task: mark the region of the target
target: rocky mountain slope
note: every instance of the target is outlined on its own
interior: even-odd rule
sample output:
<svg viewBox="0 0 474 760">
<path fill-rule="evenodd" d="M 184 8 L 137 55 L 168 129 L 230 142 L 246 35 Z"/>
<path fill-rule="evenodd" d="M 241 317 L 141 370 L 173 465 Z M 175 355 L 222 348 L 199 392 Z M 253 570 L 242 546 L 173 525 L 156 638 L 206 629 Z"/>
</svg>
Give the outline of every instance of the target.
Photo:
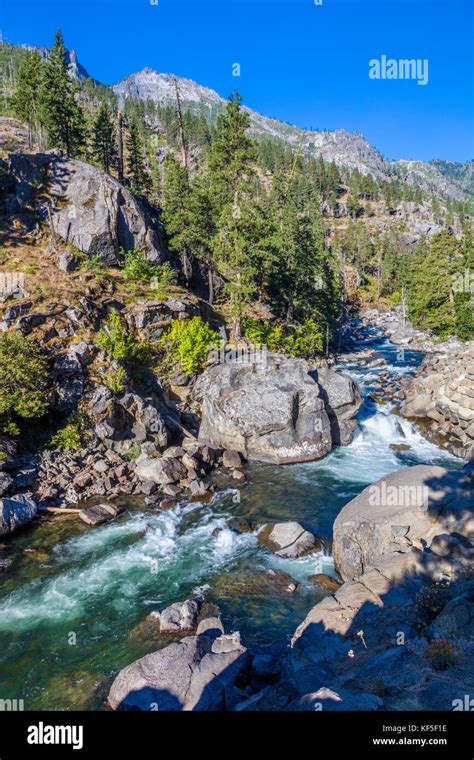
<svg viewBox="0 0 474 760">
<path fill-rule="evenodd" d="M 464 201 L 473 201 L 473 161 L 461 164 L 445 161 L 426 162 L 409 160 L 389 161 L 358 132 L 350 132 L 344 129 L 314 131 L 302 129 L 289 123 L 260 114 L 250 108 L 246 108 L 251 120 L 251 134 L 255 137 L 265 137 L 288 144 L 301 150 L 303 154 L 320 157 L 329 162 L 334 161 L 340 168 L 355 169 L 378 180 L 398 178 L 411 185 L 418 185 L 423 192 Z M 114 85 L 112 89 L 119 99 L 129 98 L 153 102 L 161 106 L 174 106 L 176 101 L 174 80 L 178 85 L 182 108 L 204 116 L 213 124 L 225 105 L 226 99 L 212 89 L 187 78 L 159 72 L 148 66 L 139 71 L 129 75 Z M 3 45 L 4 60 L 0 84 L 8 83 L 14 61 L 9 63 L 9 59 L 34 46 L 21 46 Z M 69 51 L 69 68 L 72 76 L 80 82 L 89 79 L 97 83 L 80 63 L 75 51 Z M 38 47 L 40 54 L 45 58 L 49 56 L 50 48 Z"/>
<path fill-rule="evenodd" d="M 402 178 L 411 185 L 417 185 L 423 190 L 449 196 L 458 200 L 466 200 L 468 187 L 463 179 L 463 172 L 450 173 L 437 162 L 408 161 L 390 162 L 359 133 L 353 133 L 344 129 L 317 131 L 304 130 L 279 120 L 266 117 L 247 107 L 251 120 L 251 131 L 254 136 L 267 136 L 297 146 L 308 155 L 320 156 L 327 161 L 334 161 L 338 166 L 356 169 L 377 179 Z M 128 76 L 113 86 L 113 91 L 121 98 L 129 97 L 145 101 L 150 100 L 160 105 L 175 105 L 174 75 L 162 73 L 147 67 Z M 212 122 L 225 106 L 225 99 L 213 90 L 186 78 L 176 77 L 183 107 L 205 116 Z"/>
</svg>

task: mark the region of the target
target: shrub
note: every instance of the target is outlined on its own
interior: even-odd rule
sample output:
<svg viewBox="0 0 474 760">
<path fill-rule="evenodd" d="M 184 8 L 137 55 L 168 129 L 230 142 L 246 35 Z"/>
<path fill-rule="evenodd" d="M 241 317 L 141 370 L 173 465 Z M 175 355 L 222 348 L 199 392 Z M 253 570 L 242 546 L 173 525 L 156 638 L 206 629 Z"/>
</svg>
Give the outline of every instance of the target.
<svg viewBox="0 0 474 760">
<path fill-rule="evenodd" d="M 128 251 L 121 250 L 121 254 L 123 262 L 123 273 L 126 280 L 137 283 L 148 283 L 155 274 L 155 269 L 158 268 L 145 259 L 143 252 L 135 248 Z"/>
<path fill-rule="evenodd" d="M 14 333 L 6 333 L 0 336 L 0 431 L 10 435 L 16 435 L 20 431 L 14 418 L 30 419 L 42 416 L 46 411 L 48 405 L 45 395 L 48 374 L 48 367 L 47 362 L 38 345 L 20 333 Z"/>
<path fill-rule="evenodd" d="M 84 424 L 84 418 L 80 415 L 75 415 L 64 427 L 59 430 L 52 436 L 48 445 L 49 448 L 78 450 L 82 447 L 82 443 Z"/>
<path fill-rule="evenodd" d="M 119 366 L 116 371 L 109 372 L 106 378 L 106 385 L 112 393 L 117 394 L 122 393 L 125 389 L 125 385 L 124 381 L 125 375 L 125 370 L 123 367 Z"/>
<path fill-rule="evenodd" d="M 429 662 L 432 668 L 438 671 L 441 671 L 457 665 L 462 661 L 463 655 L 459 647 L 454 643 L 445 639 L 433 640 L 424 655 Z"/>
<path fill-rule="evenodd" d="M 296 356 L 310 356 L 318 353 L 322 353 L 324 349 L 324 338 L 322 330 L 319 324 L 314 319 L 306 319 L 303 323 L 296 325 L 293 332 L 286 340 L 286 347 L 288 352 Z"/>
<path fill-rule="evenodd" d="M 311 356 L 317 353 L 322 353 L 324 346 L 324 339 L 322 329 L 314 319 L 308 319 L 292 328 L 290 334 L 285 336 L 283 325 L 276 325 L 246 317 L 243 321 L 243 333 L 255 346 L 266 345 L 268 350 L 277 352 L 282 351 L 297 356 Z"/>
<path fill-rule="evenodd" d="M 127 452 L 123 454 L 123 458 L 127 461 L 132 461 L 138 458 L 141 454 L 141 448 L 140 444 L 135 443 L 130 446 Z"/>
<path fill-rule="evenodd" d="M 171 367 L 178 363 L 183 371 L 189 374 L 194 374 L 202 369 L 202 367 L 208 356 L 210 348 L 218 342 L 220 336 L 210 326 L 199 317 L 195 317 L 189 320 L 175 320 L 170 329 L 162 338 L 162 344 L 167 353 L 167 364 Z"/>
<path fill-rule="evenodd" d="M 420 627 L 430 624 L 448 602 L 453 598 L 453 591 L 451 590 L 449 580 L 433 581 L 430 585 L 424 585 L 418 593 L 416 597 L 416 601 L 422 616 L 422 620 Z"/>
<path fill-rule="evenodd" d="M 108 316 L 105 327 L 98 333 L 96 341 L 99 347 L 109 355 L 112 359 L 120 361 L 125 361 L 132 358 L 137 346 L 136 340 L 129 330 L 117 311 L 112 311 Z"/>
<path fill-rule="evenodd" d="M 177 274 L 167 263 L 163 265 L 155 266 L 153 276 L 151 279 L 150 284 L 153 289 L 156 293 L 157 297 L 160 298 L 164 296 L 167 288 L 176 283 Z"/>
<path fill-rule="evenodd" d="M 257 320 L 247 317 L 243 318 L 243 330 L 244 336 L 248 338 L 254 345 L 259 346 L 265 345 L 269 351 L 274 351 L 284 350 L 285 345 L 284 333 L 282 325 L 274 325 L 270 323 Z"/>
<path fill-rule="evenodd" d="M 101 254 L 95 254 L 85 255 L 83 254 L 79 257 L 81 258 L 80 265 L 80 269 L 96 272 L 104 272 L 107 268 L 107 266 L 103 259 Z"/>
</svg>

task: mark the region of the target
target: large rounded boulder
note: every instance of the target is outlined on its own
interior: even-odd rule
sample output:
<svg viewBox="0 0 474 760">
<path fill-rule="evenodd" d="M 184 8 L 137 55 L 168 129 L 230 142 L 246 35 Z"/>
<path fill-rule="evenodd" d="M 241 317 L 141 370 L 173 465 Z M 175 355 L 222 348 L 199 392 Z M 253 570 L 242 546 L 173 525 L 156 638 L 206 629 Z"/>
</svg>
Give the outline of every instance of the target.
<svg viewBox="0 0 474 760">
<path fill-rule="evenodd" d="M 230 361 L 210 367 L 199 378 L 194 389 L 194 398 L 200 403 L 202 419 L 199 438 L 214 448 L 232 449 L 243 454 L 248 458 L 263 462 L 279 464 L 317 460 L 328 454 L 334 443 L 347 443 L 354 427 L 348 424 L 356 414 L 362 402 L 357 386 L 350 378 L 330 370 L 313 370 L 306 360 L 269 353 L 263 361 Z"/>
</svg>

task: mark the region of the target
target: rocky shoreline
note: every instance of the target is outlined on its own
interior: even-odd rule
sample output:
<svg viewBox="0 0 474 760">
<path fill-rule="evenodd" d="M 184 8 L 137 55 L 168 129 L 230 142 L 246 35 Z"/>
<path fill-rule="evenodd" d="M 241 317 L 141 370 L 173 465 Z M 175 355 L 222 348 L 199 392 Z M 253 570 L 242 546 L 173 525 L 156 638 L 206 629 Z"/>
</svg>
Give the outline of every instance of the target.
<svg viewBox="0 0 474 760">
<path fill-rule="evenodd" d="M 423 465 L 396 472 L 367 488 L 341 511 L 334 526 L 334 557 L 344 583 L 312 608 L 292 637 L 290 650 L 282 658 L 254 653 L 243 645 L 238 632 L 226 634 L 219 616 L 207 617 L 201 604 L 191 599 L 150 616 L 154 626 L 183 638 L 124 667 L 113 682 L 106 704 L 113 710 L 204 710 L 269 711 L 452 709 L 473 677 L 474 629 L 474 587 L 471 570 L 474 550 L 469 539 L 473 536 L 472 497 L 474 470 L 470 464 L 458 472 Z M 414 488 L 415 499 L 374 509 L 371 497 L 374 488 Z M 312 538 L 299 532 L 300 551 L 311 550 Z M 271 550 L 282 551 L 274 542 Z M 275 526 L 269 534 L 275 538 Z"/>
</svg>

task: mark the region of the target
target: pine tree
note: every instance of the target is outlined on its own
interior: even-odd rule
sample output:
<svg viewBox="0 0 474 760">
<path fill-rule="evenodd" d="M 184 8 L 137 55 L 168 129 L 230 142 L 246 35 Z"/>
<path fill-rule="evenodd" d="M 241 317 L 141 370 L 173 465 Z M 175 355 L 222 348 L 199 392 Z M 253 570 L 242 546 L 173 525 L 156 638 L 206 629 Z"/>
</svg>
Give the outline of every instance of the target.
<svg viewBox="0 0 474 760">
<path fill-rule="evenodd" d="M 252 163 L 256 157 L 256 151 L 255 146 L 251 139 L 246 135 L 246 131 L 250 125 L 249 115 L 241 107 L 241 96 L 235 91 L 229 96 L 225 113 L 218 116 L 216 130 L 211 147 L 209 159 L 209 169 L 216 216 L 217 218 L 226 204 L 232 203 L 238 187 L 242 187 L 245 178 L 249 180 L 253 173 Z"/>
<path fill-rule="evenodd" d="M 127 167 L 132 189 L 136 194 L 146 194 L 150 189 L 150 178 L 145 168 L 144 149 L 137 115 L 133 115 L 130 121 L 129 129 L 126 140 L 127 158 Z"/>
<path fill-rule="evenodd" d="M 208 275 L 208 295 L 210 304 L 214 303 L 214 271 L 217 267 L 213 253 L 213 242 L 216 231 L 210 189 L 206 176 L 197 179 L 192 186 L 189 201 L 189 244 L 193 255 L 205 265 Z"/>
<path fill-rule="evenodd" d="M 464 239 L 462 245 L 462 253 L 457 265 L 456 271 L 453 275 L 454 305 L 457 335 L 462 341 L 466 341 L 474 339 L 474 238 L 470 229 Z"/>
<path fill-rule="evenodd" d="M 28 52 L 22 65 L 19 71 L 16 90 L 13 99 L 13 107 L 15 112 L 19 119 L 27 125 L 28 131 L 28 142 L 30 149 L 33 145 L 33 137 L 34 133 L 39 127 L 42 121 L 41 106 L 41 86 L 44 64 L 42 59 L 38 51 L 34 51 Z"/>
<path fill-rule="evenodd" d="M 262 260 L 266 259 L 270 243 L 266 220 L 257 202 L 248 195 L 244 182 L 236 190 L 232 203 L 227 203 L 222 212 L 218 230 L 214 240 L 213 252 L 219 264 L 219 268 L 226 280 L 225 288 L 229 298 L 231 316 L 233 320 L 233 337 L 237 340 L 241 339 L 242 320 L 248 304 L 257 291 L 257 278 Z"/>
<path fill-rule="evenodd" d="M 172 155 L 168 155 L 165 164 L 165 169 L 163 199 L 163 217 L 168 233 L 171 237 L 172 247 L 180 253 L 183 273 L 186 283 L 191 279 L 192 271 L 190 244 L 191 226 L 190 199 L 191 193 L 187 168 L 181 165 Z"/>
<path fill-rule="evenodd" d="M 109 173 L 115 163 L 116 155 L 115 135 L 111 112 L 106 101 L 103 101 L 94 121 L 92 129 L 92 151 L 95 159 L 104 170 Z"/>
<path fill-rule="evenodd" d="M 445 336 L 454 333 L 456 325 L 453 288 L 453 266 L 459 254 L 459 244 L 455 237 L 445 230 L 433 237 L 428 247 L 422 242 L 415 253 L 410 258 L 411 263 L 408 281 L 407 298 L 410 319 L 418 328 L 432 330 L 436 335 Z"/>
<path fill-rule="evenodd" d="M 320 287 L 320 273 L 315 252 L 315 242 L 310 217 L 306 210 L 298 204 L 296 187 L 288 179 L 280 174 L 272 189 L 275 226 L 275 243 L 278 253 L 278 260 L 274 278 L 274 291 L 285 311 L 285 319 L 290 323 L 304 315 L 310 309 L 310 299 Z"/>
<path fill-rule="evenodd" d="M 60 30 L 56 32 L 55 45 L 44 70 L 44 75 L 41 90 L 44 112 L 44 117 L 50 146 L 64 148 L 68 157 L 77 155 L 84 144 L 84 120 L 82 110 L 75 98 L 74 85 L 69 73 L 66 58 L 66 51 Z"/>
</svg>

